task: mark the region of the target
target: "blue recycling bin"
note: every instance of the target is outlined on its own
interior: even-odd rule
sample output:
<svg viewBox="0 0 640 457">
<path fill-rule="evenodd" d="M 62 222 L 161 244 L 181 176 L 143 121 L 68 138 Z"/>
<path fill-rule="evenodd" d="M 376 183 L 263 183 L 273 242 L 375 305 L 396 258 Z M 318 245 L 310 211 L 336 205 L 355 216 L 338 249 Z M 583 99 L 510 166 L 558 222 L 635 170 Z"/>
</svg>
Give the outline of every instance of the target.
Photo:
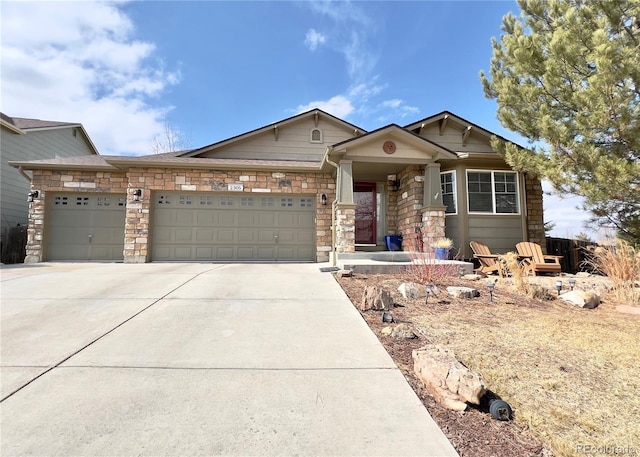
<svg viewBox="0 0 640 457">
<path fill-rule="evenodd" d="M 402 236 L 400 235 L 388 235 L 390 236 L 385 236 L 385 241 L 386 247 L 388 251 L 401 251 L 402 249 Z"/>
</svg>

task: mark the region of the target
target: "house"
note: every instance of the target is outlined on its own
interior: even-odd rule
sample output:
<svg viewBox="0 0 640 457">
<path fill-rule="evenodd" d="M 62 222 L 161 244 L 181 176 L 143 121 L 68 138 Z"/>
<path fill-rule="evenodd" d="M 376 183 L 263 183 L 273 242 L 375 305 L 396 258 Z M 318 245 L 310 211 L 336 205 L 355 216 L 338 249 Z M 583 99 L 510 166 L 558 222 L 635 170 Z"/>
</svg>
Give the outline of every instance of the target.
<svg viewBox="0 0 640 457">
<path fill-rule="evenodd" d="M 8 165 L 9 160 L 23 162 L 27 161 L 70 157 L 75 156 L 96 156 L 98 152 L 82 125 L 83 124 L 12 117 L 0 112 L 1 147 L 2 163 L 0 171 L 1 175 L 0 200 L 0 219 L 2 240 L 5 240 L 8 231 L 11 227 L 26 226 L 28 221 L 29 206 L 27 200 L 27 195 L 30 189 L 30 176 L 25 174 L 25 169 L 15 168 Z"/>
<path fill-rule="evenodd" d="M 370 132 L 316 108 L 307 112 L 195 150 L 136 157 L 94 156 L 11 162 L 14 167 L 33 171 L 32 190 L 39 192 L 31 204 L 27 262 L 74 260 L 107 260 L 137 263 L 156 261 L 324 261 L 362 249 L 376 249 L 384 245 L 385 234 L 403 234 L 410 248 L 412 238 L 426 248 L 443 235 L 451 238 L 463 257 L 470 257 L 469 240 L 480 240 L 497 252 L 511 250 L 521 240 L 544 242 L 541 184 L 537 177 L 513 171 L 490 146 L 491 132 L 447 111 L 404 126 L 391 124 Z"/>
</svg>

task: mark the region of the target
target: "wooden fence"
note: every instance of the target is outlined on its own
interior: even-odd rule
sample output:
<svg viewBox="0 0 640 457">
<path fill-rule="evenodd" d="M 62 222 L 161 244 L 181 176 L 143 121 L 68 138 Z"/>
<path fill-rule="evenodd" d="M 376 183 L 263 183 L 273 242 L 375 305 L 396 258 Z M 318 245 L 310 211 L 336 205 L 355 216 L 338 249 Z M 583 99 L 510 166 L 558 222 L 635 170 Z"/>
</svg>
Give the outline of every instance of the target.
<svg viewBox="0 0 640 457">
<path fill-rule="evenodd" d="M 1 259 L 2 263 L 7 264 L 23 263 L 26 255 L 27 231 L 27 227 L 17 225 L 3 230 L 1 249 Z"/>
<path fill-rule="evenodd" d="M 563 272 L 570 273 L 574 273 L 587 270 L 584 264 L 588 247 L 593 246 L 597 246 L 597 243 L 575 240 L 559 238 L 546 237 L 546 248 L 547 254 L 554 255 L 563 256 L 561 263 Z"/>
</svg>

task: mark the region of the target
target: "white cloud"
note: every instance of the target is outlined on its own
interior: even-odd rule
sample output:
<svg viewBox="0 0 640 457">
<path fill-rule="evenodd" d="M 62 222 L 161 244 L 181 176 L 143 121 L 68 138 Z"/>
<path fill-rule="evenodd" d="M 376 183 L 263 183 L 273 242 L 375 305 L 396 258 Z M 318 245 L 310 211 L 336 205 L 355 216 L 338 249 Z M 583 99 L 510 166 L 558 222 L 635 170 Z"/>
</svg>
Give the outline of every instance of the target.
<svg viewBox="0 0 640 457">
<path fill-rule="evenodd" d="M 296 112 L 299 113 L 305 112 L 315 108 L 318 108 L 340 118 L 346 118 L 354 109 L 352 104 L 349 99 L 341 95 L 337 95 L 326 101 L 314 101 L 307 104 L 298 106 Z"/>
<path fill-rule="evenodd" d="M 307 33 L 305 39 L 304 44 L 308 46 L 311 51 L 315 51 L 319 44 L 324 44 L 327 38 L 323 34 L 318 32 L 314 29 L 310 29 Z"/>
<path fill-rule="evenodd" d="M 542 180 L 542 186 L 544 194 L 543 198 L 544 212 L 544 222 L 555 222 L 555 227 L 548 235 L 555 237 L 572 239 L 581 232 L 588 234 L 595 240 L 600 239 L 600 234 L 586 225 L 589 218 L 589 213 L 578 208 L 583 204 L 583 199 L 577 196 L 561 197 L 554 193 L 549 182 Z"/>
<path fill-rule="evenodd" d="M 151 152 L 152 139 L 162 131 L 164 118 L 171 107 L 159 104 L 157 98 L 168 86 L 179 83 L 180 71 L 168 71 L 162 62 L 154 56 L 155 44 L 134 39 L 134 27 L 130 19 L 119 9 L 117 3 L 105 2 L 8 2 L 3 4 L 1 21 L 2 31 L 1 55 L 2 63 L 2 111 L 11 116 L 75 122 L 82 122 L 101 154 L 143 154 Z"/>
</svg>

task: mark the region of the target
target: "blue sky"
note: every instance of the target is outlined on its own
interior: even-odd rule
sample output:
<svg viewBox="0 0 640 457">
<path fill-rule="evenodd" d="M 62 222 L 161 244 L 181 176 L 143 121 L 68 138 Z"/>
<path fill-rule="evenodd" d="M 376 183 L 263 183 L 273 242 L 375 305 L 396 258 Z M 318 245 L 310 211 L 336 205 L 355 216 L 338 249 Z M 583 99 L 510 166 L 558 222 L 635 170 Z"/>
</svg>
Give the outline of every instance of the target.
<svg viewBox="0 0 640 457">
<path fill-rule="evenodd" d="M 2 45 L 1 110 L 11 116 L 82 122 L 101 153 L 135 155 L 151 153 L 154 138 L 161 139 L 165 121 L 192 147 L 201 147 L 317 107 L 370 131 L 390 123 L 407 124 L 445 109 L 524 145 L 526 140 L 502 128 L 495 116 L 496 102 L 485 99 L 477 72 L 489 69 L 492 52 L 490 37 L 499 37 L 503 15 L 519 11 L 515 1 L 489 1 L 337 2 L 319 1 L 277 2 L 157 1 L 151 2 L 0 2 Z M 584 230 L 581 223 L 587 217 L 575 209 L 577 201 L 545 197 L 545 219 L 556 222 L 555 236 L 572 236 Z"/>
</svg>

